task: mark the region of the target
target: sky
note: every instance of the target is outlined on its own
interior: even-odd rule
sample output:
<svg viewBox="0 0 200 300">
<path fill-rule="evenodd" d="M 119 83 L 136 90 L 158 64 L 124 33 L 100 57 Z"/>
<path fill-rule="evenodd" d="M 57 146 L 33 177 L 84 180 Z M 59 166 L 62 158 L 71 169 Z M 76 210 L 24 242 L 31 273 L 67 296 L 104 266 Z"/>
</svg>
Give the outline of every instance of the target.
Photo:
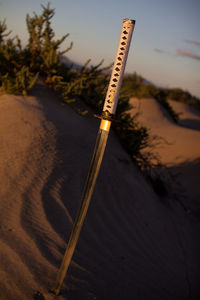
<svg viewBox="0 0 200 300">
<path fill-rule="evenodd" d="M 55 15 L 52 20 L 52 26 L 56 34 L 56 38 L 61 38 L 66 32 L 70 34 L 63 44 L 62 49 L 67 48 L 72 40 L 73 48 L 66 54 L 69 58 L 77 63 L 83 64 L 90 58 L 91 62 L 94 66 L 104 58 L 104 66 L 107 66 L 114 61 L 121 29 L 122 19 L 127 18 L 136 20 L 136 24 L 132 39 L 129 55 L 125 71 L 129 73 L 137 72 L 146 79 L 159 86 L 164 87 L 179 87 L 200 98 L 200 0 L 154 0 L 50 0 L 51 8 L 55 8 Z M 38 14 L 42 13 L 41 4 L 46 5 L 49 1 L 37 0 L 0 0 L 0 20 L 6 19 L 6 23 L 9 30 L 13 30 L 11 36 L 18 35 L 25 46 L 28 36 L 25 19 L 27 14 L 32 16 L 34 11 Z"/>
</svg>

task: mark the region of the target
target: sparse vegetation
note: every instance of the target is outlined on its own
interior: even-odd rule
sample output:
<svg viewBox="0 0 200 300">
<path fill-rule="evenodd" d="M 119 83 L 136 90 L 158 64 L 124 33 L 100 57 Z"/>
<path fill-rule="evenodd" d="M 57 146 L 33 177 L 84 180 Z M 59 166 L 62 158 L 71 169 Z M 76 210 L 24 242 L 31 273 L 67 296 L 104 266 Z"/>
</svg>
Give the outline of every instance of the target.
<svg viewBox="0 0 200 300">
<path fill-rule="evenodd" d="M 129 97 L 135 97 L 139 98 L 148 97 L 152 97 L 156 99 L 167 111 L 174 121 L 177 122 L 179 118 L 179 114 L 176 113 L 170 105 L 168 101 L 170 99 L 184 103 L 185 103 L 197 109 L 200 109 L 200 100 L 196 97 L 191 95 L 188 91 L 184 91 L 179 88 L 172 88 L 174 89 L 156 87 L 156 86 L 147 81 L 141 76 L 135 73 L 130 75 L 130 74 L 125 76 L 123 81 L 122 90 L 125 95 Z"/>
<path fill-rule="evenodd" d="M 50 86 L 61 95 L 63 102 L 69 103 L 73 101 L 78 98 L 84 101 L 88 105 L 92 107 L 96 112 L 100 112 L 104 100 L 106 89 L 108 82 L 108 75 L 102 72 L 109 67 L 100 69 L 101 64 L 102 66 L 103 60 L 98 65 L 94 66 L 88 67 L 90 60 L 88 60 L 81 70 L 76 71 L 70 73 L 70 80 L 67 81 L 63 76 L 52 76 L 49 82 Z"/>
<path fill-rule="evenodd" d="M 31 89 L 35 83 L 38 77 L 38 73 L 35 74 L 37 75 L 33 75 L 33 73 L 31 73 L 28 67 L 24 66 L 19 70 L 15 69 L 13 71 L 13 76 L 12 76 L 8 73 L 2 76 L 2 90 L 9 94 L 23 94 L 25 97 Z"/>
<path fill-rule="evenodd" d="M 166 90 L 165 89 L 156 87 L 152 84 L 148 82 L 142 77 L 135 73 L 132 75 L 126 75 L 123 81 L 123 85 L 122 88 L 123 92 L 127 94 L 127 96 L 132 97 L 144 98 L 148 97 L 152 97 L 156 99 L 167 111 L 174 121 L 177 122 L 178 120 L 178 115 L 173 109 L 170 105 L 167 99 L 168 99 L 168 94 Z"/>
<path fill-rule="evenodd" d="M 38 73 L 35 74 L 31 72 L 29 66 L 26 66 L 25 56 L 25 50 L 22 48 L 20 39 L 18 37 L 5 39 L 5 37 L 8 37 L 11 32 L 7 32 L 7 27 L 5 21 L 0 22 L 0 83 L 4 92 L 9 93 L 21 94 L 26 95 L 32 87 L 36 81 L 38 76 Z"/>
<path fill-rule="evenodd" d="M 200 110 L 200 99 L 192 95 L 187 91 L 183 91 L 182 89 L 178 88 L 174 88 L 172 89 L 166 89 L 167 97 L 169 99 L 173 99 L 173 100 L 187 104 L 195 108 Z"/>
<path fill-rule="evenodd" d="M 22 48 L 20 39 L 17 37 L 5 39 L 10 35 L 11 31 L 7 32 L 7 27 L 5 21 L 0 22 L 0 83 L 4 92 L 9 93 L 21 94 L 26 95 L 33 86 L 36 81 L 39 74 L 45 77 L 47 82 L 50 81 L 52 76 L 60 76 L 64 74 L 64 78 L 66 79 L 68 73 L 68 69 L 66 66 L 63 71 L 63 66 L 60 60 L 63 54 L 70 50 L 72 47 L 72 42 L 66 50 L 62 51 L 59 50 L 60 46 L 68 36 L 69 34 L 64 35 L 60 40 L 54 40 L 55 34 L 51 26 L 51 20 L 54 15 L 54 9 L 50 9 L 50 3 L 46 7 L 42 5 L 43 12 L 39 17 L 36 13 L 32 18 L 27 14 L 26 22 L 29 35 L 29 40 L 27 45 L 23 48 Z"/>
<path fill-rule="evenodd" d="M 70 34 L 66 34 L 60 39 L 55 41 L 55 34 L 51 26 L 51 20 L 55 14 L 55 10 L 50 8 L 49 2 L 46 7 L 42 5 L 42 14 L 38 16 L 35 12 L 33 17 L 27 15 L 26 20 L 27 27 L 29 35 L 29 39 L 28 43 L 26 47 L 26 55 L 27 63 L 30 67 L 32 71 L 38 72 L 42 75 L 46 76 L 47 80 L 54 75 L 61 75 L 62 71 L 62 64 L 60 58 L 67 52 L 72 48 L 73 43 L 71 42 L 68 48 L 60 52 L 60 46 Z"/>
</svg>

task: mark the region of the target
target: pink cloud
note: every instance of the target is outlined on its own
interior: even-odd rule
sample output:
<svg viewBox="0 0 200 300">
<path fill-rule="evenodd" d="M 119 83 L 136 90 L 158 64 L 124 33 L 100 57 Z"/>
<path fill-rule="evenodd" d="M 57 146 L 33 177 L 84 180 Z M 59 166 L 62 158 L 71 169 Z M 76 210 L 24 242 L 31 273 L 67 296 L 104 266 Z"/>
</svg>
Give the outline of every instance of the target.
<svg viewBox="0 0 200 300">
<path fill-rule="evenodd" d="M 198 41 L 189 40 L 185 40 L 185 42 L 198 46 L 200 46 L 200 42 Z"/>
<path fill-rule="evenodd" d="M 156 48 L 154 48 L 154 51 L 161 54 L 169 54 L 167 51 Z"/>
<path fill-rule="evenodd" d="M 182 56 L 191 58 L 196 60 L 200 60 L 200 56 L 188 50 L 179 49 L 178 48 L 176 52 L 178 56 Z"/>
</svg>

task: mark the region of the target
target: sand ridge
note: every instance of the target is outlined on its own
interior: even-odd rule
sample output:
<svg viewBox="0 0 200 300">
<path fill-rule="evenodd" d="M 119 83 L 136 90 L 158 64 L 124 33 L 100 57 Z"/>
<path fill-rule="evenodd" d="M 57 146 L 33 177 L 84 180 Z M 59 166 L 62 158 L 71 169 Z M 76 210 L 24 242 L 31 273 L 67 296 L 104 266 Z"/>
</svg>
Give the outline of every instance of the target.
<svg viewBox="0 0 200 300">
<path fill-rule="evenodd" d="M 200 134 L 198 125 L 200 122 L 200 113 L 196 110 L 191 108 L 185 104 L 176 102 L 171 100 L 170 103 L 174 108 L 175 112 L 180 113 L 180 120 L 177 125 L 168 114 L 164 108 L 153 98 L 145 99 L 139 99 L 133 98 L 129 101 L 134 108 L 129 112 L 133 115 L 138 114 L 137 120 L 143 125 L 150 129 L 151 134 L 159 136 L 165 138 L 168 144 L 161 144 L 158 151 L 162 158 L 162 162 L 166 164 L 170 164 L 174 165 L 182 162 L 195 160 L 200 158 Z M 193 120 L 196 127 L 192 128 L 188 125 L 187 127 L 187 121 L 192 124 Z"/>
</svg>

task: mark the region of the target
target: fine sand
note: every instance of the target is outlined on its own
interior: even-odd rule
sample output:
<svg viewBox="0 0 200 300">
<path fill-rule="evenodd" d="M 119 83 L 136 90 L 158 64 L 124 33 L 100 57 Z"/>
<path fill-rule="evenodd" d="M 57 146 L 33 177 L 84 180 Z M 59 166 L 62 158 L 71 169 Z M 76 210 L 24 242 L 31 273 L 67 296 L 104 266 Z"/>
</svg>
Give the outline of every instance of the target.
<svg viewBox="0 0 200 300">
<path fill-rule="evenodd" d="M 1 95 L 0 100 L 0 259 L 0 299 L 5 300 L 54 299 L 48 291 L 54 284 L 80 202 L 83 187 L 91 157 L 100 120 L 93 118 L 92 113 L 85 117 L 80 116 L 71 108 L 61 104 L 53 93 L 43 83 L 38 83 L 30 97 Z M 156 195 L 152 187 L 145 179 L 121 146 L 115 134 L 111 131 L 104 159 L 95 190 L 73 259 L 63 286 L 62 294 L 55 299 L 82 300 L 88 299 L 109 300 L 186 300 L 191 299 L 198 300 L 200 296 L 199 280 L 200 276 L 200 223 L 195 214 L 188 213 L 179 202 L 169 197 L 163 200 Z M 182 152 L 168 154 L 164 162 L 175 163 L 175 156 L 181 157 L 177 162 L 183 164 L 186 160 L 194 162 L 198 159 L 199 131 L 195 129 L 172 124 L 170 120 L 161 118 L 156 121 L 159 128 L 170 125 L 175 136 L 176 125 L 179 138 L 184 137 L 180 143 Z M 158 106 L 152 102 L 152 117 L 156 117 Z M 190 151 L 185 149 L 186 145 L 184 131 L 190 140 Z M 174 136 L 170 135 L 172 142 L 176 140 Z M 198 121 L 189 123 L 193 127 Z"/>
</svg>

